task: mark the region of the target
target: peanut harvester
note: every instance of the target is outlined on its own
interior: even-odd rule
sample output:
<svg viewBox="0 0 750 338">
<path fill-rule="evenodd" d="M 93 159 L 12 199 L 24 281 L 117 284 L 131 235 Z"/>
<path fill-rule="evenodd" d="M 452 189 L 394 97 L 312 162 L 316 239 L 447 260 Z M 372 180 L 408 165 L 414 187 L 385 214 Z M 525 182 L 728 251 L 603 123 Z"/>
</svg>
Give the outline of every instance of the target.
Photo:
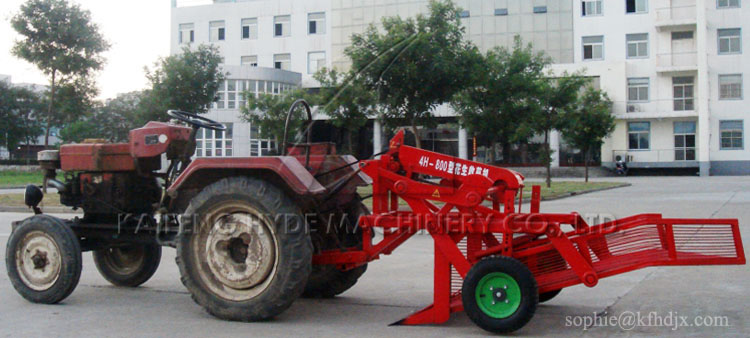
<svg viewBox="0 0 750 338">
<path fill-rule="evenodd" d="M 28 301 L 50 304 L 60 302 L 72 293 L 81 277 L 82 251 L 92 251 L 97 269 L 112 285 L 134 287 L 148 281 L 159 265 L 162 246 L 176 247 L 181 280 L 196 302 L 213 315 L 226 320 L 247 321 L 267 320 L 283 312 L 299 297 L 332 297 L 351 288 L 365 271 L 368 263 L 390 253 L 415 234 L 428 234 L 434 241 L 434 303 L 396 323 L 404 325 L 443 323 L 455 312 L 465 311 L 472 321 L 489 332 L 504 333 L 519 329 L 530 321 L 539 303 L 555 297 L 563 288 L 579 284 L 593 287 L 603 278 L 649 266 L 746 264 L 737 220 L 664 218 L 659 214 L 641 214 L 590 226 L 578 213 L 540 213 L 540 187 L 533 187 L 528 211 L 522 211 L 524 176 L 511 170 L 461 159 L 404 145 L 404 131 L 399 131 L 379 158 L 359 161 L 350 156 L 337 155 L 331 143 L 312 143 L 308 129 L 307 142 L 283 147 L 282 156 L 193 158 L 199 140 L 222 139 L 226 128 L 222 124 L 191 113 L 170 110 L 169 115 L 189 126 L 154 121 L 130 132 L 128 144 L 99 142 L 66 145 L 38 154 L 45 177 L 44 185 L 56 188 L 62 204 L 83 210 L 83 217 L 63 219 L 43 214 L 38 206 L 44 196 L 38 186 L 27 186 L 25 202 L 36 214 L 14 224 L 6 249 L 6 265 L 12 286 Z M 372 183 L 372 214 L 361 201 L 356 188 Z M 302 105 L 311 124 L 310 106 L 300 100 L 291 107 L 286 126 L 296 107 Z M 161 170 L 162 157 L 170 162 L 165 172 Z M 55 176 L 60 169 L 66 178 L 61 181 Z"/>
</svg>

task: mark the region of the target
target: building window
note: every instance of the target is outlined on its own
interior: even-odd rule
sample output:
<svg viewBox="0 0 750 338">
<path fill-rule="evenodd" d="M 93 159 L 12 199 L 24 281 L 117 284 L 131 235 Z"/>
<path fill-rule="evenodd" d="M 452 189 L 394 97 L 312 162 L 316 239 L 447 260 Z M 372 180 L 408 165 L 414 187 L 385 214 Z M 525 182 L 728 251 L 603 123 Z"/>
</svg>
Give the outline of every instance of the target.
<svg viewBox="0 0 750 338">
<path fill-rule="evenodd" d="M 291 58 L 290 54 L 275 54 L 274 57 L 274 68 L 279 69 L 286 70 L 290 70 L 291 66 Z"/>
<path fill-rule="evenodd" d="M 646 0 L 626 0 L 626 13 L 646 13 L 648 10 L 648 1 Z"/>
<path fill-rule="evenodd" d="M 196 156 L 201 157 L 229 157 L 233 156 L 233 144 L 232 140 L 233 132 L 233 123 L 223 123 L 226 127 L 226 131 L 216 131 L 203 128 L 198 129 L 196 137 Z"/>
<path fill-rule="evenodd" d="M 180 24 L 179 27 L 179 35 L 178 39 L 180 44 L 184 44 L 193 43 L 194 41 L 195 36 L 194 31 L 194 24 L 190 23 L 188 24 Z"/>
<path fill-rule="evenodd" d="M 717 0 L 717 8 L 721 9 L 726 8 L 739 8 L 740 6 L 740 0 Z"/>
<path fill-rule="evenodd" d="M 507 16 L 508 14 L 508 9 L 506 8 L 498 8 L 494 10 L 494 15 L 497 16 Z"/>
<path fill-rule="evenodd" d="M 671 40 L 680 40 L 693 39 L 693 31 L 676 31 L 671 33 Z"/>
<path fill-rule="evenodd" d="M 325 52 L 309 52 L 308 55 L 308 74 L 315 74 L 319 70 L 326 66 L 326 56 Z"/>
<path fill-rule="evenodd" d="M 720 150 L 739 150 L 744 148 L 743 143 L 743 120 L 731 120 L 729 121 L 720 121 L 720 143 L 721 141 Z"/>
<path fill-rule="evenodd" d="M 326 28 L 325 13 L 309 13 L 308 16 L 308 33 L 312 35 L 315 34 L 325 34 Z"/>
<path fill-rule="evenodd" d="M 694 110 L 694 78 L 691 76 L 687 77 L 673 77 L 673 89 L 674 111 L 690 111 Z"/>
<path fill-rule="evenodd" d="M 648 150 L 650 141 L 650 122 L 628 122 L 628 144 L 629 150 Z"/>
<path fill-rule="evenodd" d="M 643 58 L 648 57 L 648 33 L 641 33 L 637 34 L 626 34 L 627 54 L 627 58 Z"/>
<path fill-rule="evenodd" d="M 696 157 L 695 149 L 696 133 L 696 123 L 693 121 L 681 121 L 677 122 L 674 122 L 674 133 L 675 155 L 675 161 L 694 161 Z"/>
<path fill-rule="evenodd" d="M 649 78 L 628 78 L 628 102 L 649 102 Z"/>
<path fill-rule="evenodd" d="M 258 126 L 251 125 L 250 132 L 250 156 L 266 156 L 274 154 L 275 147 L 275 143 L 273 140 L 261 138 L 260 130 Z"/>
<path fill-rule="evenodd" d="M 466 10 L 459 12 L 459 17 L 462 18 L 466 18 L 470 17 L 470 11 Z"/>
<path fill-rule="evenodd" d="M 582 10 L 582 16 L 597 16 L 602 14 L 602 0 L 581 0 Z"/>
<path fill-rule="evenodd" d="M 547 6 L 535 6 L 533 9 L 533 13 L 539 14 L 543 13 L 547 13 Z"/>
<path fill-rule="evenodd" d="M 258 39 L 258 29 L 257 18 L 248 18 L 246 19 L 242 19 L 241 26 L 242 24 L 242 39 Z"/>
<path fill-rule="evenodd" d="M 733 29 L 718 29 L 718 44 L 719 54 L 737 54 L 741 53 L 741 28 L 735 28 Z"/>
<path fill-rule="evenodd" d="M 290 36 L 290 15 L 284 16 L 278 16 L 274 17 L 274 37 L 285 37 Z"/>
<path fill-rule="evenodd" d="M 241 65 L 248 65 L 252 67 L 257 67 L 258 65 L 258 60 L 257 55 L 252 55 L 250 56 L 241 56 Z"/>
<path fill-rule="evenodd" d="M 603 60 L 603 36 L 586 36 L 582 37 L 583 49 L 583 60 Z"/>
<path fill-rule="evenodd" d="M 225 39 L 225 22 L 223 21 L 213 21 L 211 22 L 210 23 L 210 41 L 213 42 L 220 41 L 224 41 Z"/>
<path fill-rule="evenodd" d="M 237 99 L 241 96 L 241 92 L 238 91 L 237 80 L 227 80 L 227 106 L 226 104 L 227 109 L 237 109 Z"/>
<path fill-rule="evenodd" d="M 742 99 L 743 95 L 742 90 L 742 74 L 728 74 L 726 75 L 719 75 L 719 98 L 722 100 L 738 99 Z"/>
</svg>

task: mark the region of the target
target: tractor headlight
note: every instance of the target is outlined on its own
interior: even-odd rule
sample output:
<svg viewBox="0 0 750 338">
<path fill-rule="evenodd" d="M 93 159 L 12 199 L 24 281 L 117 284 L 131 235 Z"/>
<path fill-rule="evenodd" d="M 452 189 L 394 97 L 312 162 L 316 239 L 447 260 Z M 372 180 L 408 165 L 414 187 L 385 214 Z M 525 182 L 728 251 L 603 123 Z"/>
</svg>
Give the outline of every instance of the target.
<svg viewBox="0 0 750 338">
<path fill-rule="evenodd" d="M 29 207 L 33 208 L 37 207 L 43 198 L 43 194 L 41 189 L 37 186 L 29 184 L 31 185 L 27 185 L 24 195 L 24 203 Z"/>
</svg>

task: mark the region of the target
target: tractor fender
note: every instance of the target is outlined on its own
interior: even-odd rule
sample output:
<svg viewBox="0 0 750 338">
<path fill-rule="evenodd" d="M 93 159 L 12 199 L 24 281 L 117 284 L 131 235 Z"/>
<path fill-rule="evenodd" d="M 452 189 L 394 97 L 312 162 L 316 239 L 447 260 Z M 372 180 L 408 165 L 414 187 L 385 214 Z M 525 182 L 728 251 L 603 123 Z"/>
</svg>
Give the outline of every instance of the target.
<svg viewBox="0 0 750 338">
<path fill-rule="evenodd" d="M 184 188 L 198 188 L 214 182 L 225 177 L 232 176 L 263 175 L 270 175 L 281 180 L 285 186 L 281 188 L 297 195 L 313 195 L 323 193 L 325 189 L 296 158 L 289 156 L 278 156 L 274 157 L 248 157 L 242 158 L 238 157 L 226 158 L 199 158 L 192 161 L 170 186 L 166 192 L 171 196 L 176 196 L 179 191 Z"/>
</svg>

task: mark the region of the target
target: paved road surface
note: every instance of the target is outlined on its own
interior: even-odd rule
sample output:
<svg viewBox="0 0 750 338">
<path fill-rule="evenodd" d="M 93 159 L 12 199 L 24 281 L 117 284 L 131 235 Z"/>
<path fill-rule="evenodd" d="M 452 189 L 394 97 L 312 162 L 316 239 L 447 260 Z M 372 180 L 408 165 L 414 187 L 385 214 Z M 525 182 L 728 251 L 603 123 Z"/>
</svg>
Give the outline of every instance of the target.
<svg viewBox="0 0 750 338">
<path fill-rule="evenodd" d="M 85 253 L 83 274 L 77 290 L 61 304 L 52 306 L 30 304 L 15 293 L 6 276 L 3 258 L 0 276 L 0 336 L 154 336 L 286 336 L 319 337 L 388 336 L 395 337 L 418 336 L 484 336 L 485 332 L 473 325 L 464 314 L 457 314 L 445 325 L 419 327 L 387 326 L 430 303 L 432 286 L 431 240 L 420 235 L 380 261 L 372 263 L 358 285 L 338 298 L 330 300 L 299 300 L 290 309 L 275 320 L 261 323 L 234 323 L 214 319 L 193 302 L 179 281 L 173 249 L 166 249 L 161 267 L 152 280 L 137 289 L 114 288 L 96 272 L 90 253 Z M 519 332 L 518 336 L 653 335 L 750 336 L 750 309 L 746 305 L 750 288 L 750 269 L 746 266 L 703 267 L 650 268 L 602 280 L 594 289 L 578 286 L 565 289 L 557 298 L 540 306 L 534 319 Z M 543 203 L 542 211 L 559 212 L 601 213 L 621 217 L 636 213 L 662 212 L 668 217 L 739 217 L 746 247 L 750 247 L 750 177 L 675 177 L 626 178 L 633 186 Z M 691 324 L 696 316 L 724 316 L 732 327 L 681 327 L 674 330 L 672 326 L 641 327 L 625 330 L 617 326 L 583 328 L 572 324 L 579 319 L 597 314 L 617 317 L 639 312 L 643 318 L 654 312 L 665 323 L 668 316 L 686 316 Z M 0 213 L 0 252 L 4 252 L 11 221 L 24 218 L 26 214 Z"/>
</svg>

